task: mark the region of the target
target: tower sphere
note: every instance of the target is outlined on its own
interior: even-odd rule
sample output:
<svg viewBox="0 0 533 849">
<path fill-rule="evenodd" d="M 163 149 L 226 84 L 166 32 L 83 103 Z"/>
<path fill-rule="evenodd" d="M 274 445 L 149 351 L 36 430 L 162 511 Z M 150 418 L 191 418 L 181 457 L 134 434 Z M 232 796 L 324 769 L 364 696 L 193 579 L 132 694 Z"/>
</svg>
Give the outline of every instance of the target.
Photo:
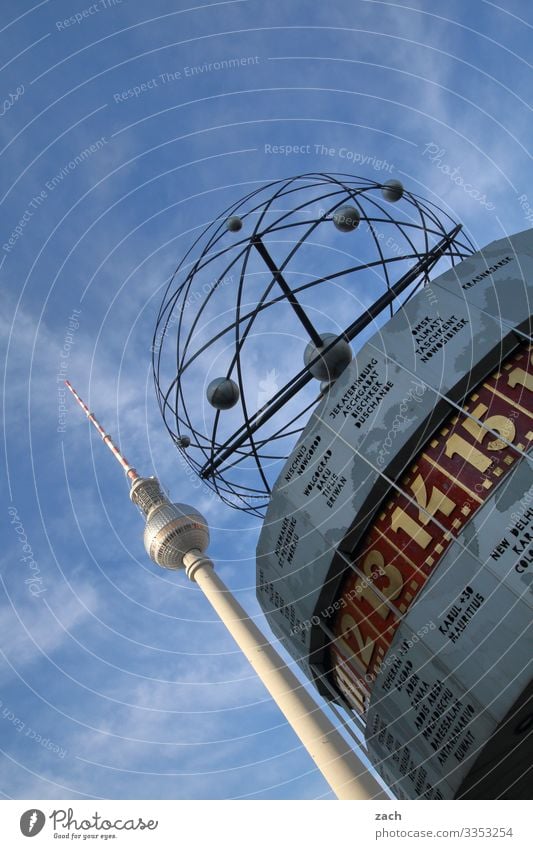
<svg viewBox="0 0 533 849">
<path fill-rule="evenodd" d="M 165 501 L 150 513 L 144 530 L 144 543 L 146 551 L 152 560 L 162 567 L 172 569 L 178 569 L 183 568 L 183 557 L 187 552 L 196 549 L 203 553 L 209 545 L 209 532 L 206 519 L 194 508 L 182 503 L 170 503 Z"/>
<path fill-rule="evenodd" d="M 240 231 L 243 225 L 242 219 L 238 216 L 233 215 L 229 217 L 226 221 L 226 227 L 228 231 L 232 232 L 236 232 Z"/>
<path fill-rule="evenodd" d="M 343 339 L 339 339 L 335 345 L 323 354 L 315 364 L 309 367 L 310 362 L 319 354 L 322 349 L 317 348 L 311 341 L 306 347 L 304 353 L 304 364 L 308 367 L 312 375 L 319 380 L 324 381 L 328 384 L 339 376 L 351 361 L 352 357 L 352 351 L 348 343 Z M 336 339 L 336 335 L 331 333 L 324 333 L 319 335 L 325 347 Z"/>
<path fill-rule="evenodd" d="M 228 410 L 237 404 L 240 395 L 238 386 L 232 379 L 220 377 L 214 379 L 209 383 L 206 393 L 207 399 L 212 406 L 218 410 Z"/>
<path fill-rule="evenodd" d="M 355 229 L 356 229 L 360 222 L 360 213 L 353 205 L 345 205 L 336 210 L 333 215 L 333 221 L 336 228 L 342 232 L 350 232 Z"/>
<path fill-rule="evenodd" d="M 176 441 L 178 447 L 185 449 L 189 447 L 191 442 L 190 437 L 186 435 L 185 435 L 178 437 Z"/>
<path fill-rule="evenodd" d="M 382 189 L 382 192 L 384 199 L 390 202 L 395 202 L 401 199 L 404 191 L 402 183 L 400 181 L 393 179 L 385 183 Z"/>
</svg>

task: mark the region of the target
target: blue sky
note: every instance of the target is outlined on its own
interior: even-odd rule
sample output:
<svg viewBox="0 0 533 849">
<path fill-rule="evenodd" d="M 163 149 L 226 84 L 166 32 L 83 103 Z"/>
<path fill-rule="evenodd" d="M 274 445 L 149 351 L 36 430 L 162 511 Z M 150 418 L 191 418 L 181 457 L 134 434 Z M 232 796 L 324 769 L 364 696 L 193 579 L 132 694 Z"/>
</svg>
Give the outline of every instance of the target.
<svg viewBox="0 0 533 849">
<path fill-rule="evenodd" d="M 223 577 L 265 630 L 254 589 L 256 521 L 219 504 L 185 472 L 159 417 L 152 384 L 150 344 L 165 282 L 197 232 L 223 208 L 263 182 L 307 171 L 349 172 L 373 179 L 397 177 L 410 189 L 437 202 L 464 225 L 477 246 L 525 228 L 533 222 L 530 109 L 532 20 L 527 0 L 403 3 L 333 0 L 327 3 L 244 0 L 216 3 L 65 2 L 50 0 L 34 5 L 5 0 L 2 19 L 2 99 L 0 122 L 2 220 L 0 337 L 4 364 L 3 541 L 0 574 L 0 748 L 0 790 L 7 798 L 329 798 L 329 790 L 236 647 L 192 583 L 152 566 L 142 547 L 142 521 L 129 501 L 123 474 L 70 398 L 63 432 L 58 432 L 58 375 L 63 362 L 69 378 L 142 473 L 157 473 L 173 498 L 198 505 L 212 525 L 212 553 Z M 248 60 L 239 68 L 209 69 L 209 64 L 235 58 Z M 302 152 L 285 155 L 273 151 L 280 145 L 300 146 Z"/>
</svg>

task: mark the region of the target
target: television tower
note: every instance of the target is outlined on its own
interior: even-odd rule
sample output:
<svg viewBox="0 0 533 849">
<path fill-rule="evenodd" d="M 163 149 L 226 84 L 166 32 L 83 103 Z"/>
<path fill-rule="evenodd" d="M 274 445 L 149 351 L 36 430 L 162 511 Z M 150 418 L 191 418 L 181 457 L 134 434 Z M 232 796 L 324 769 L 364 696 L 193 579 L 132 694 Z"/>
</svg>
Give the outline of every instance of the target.
<svg viewBox="0 0 533 849">
<path fill-rule="evenodd" d="M 66 385 L 123 469 L 130 482 L 130 498 L 139 508 L 145 518 L 144 543 L 148 555 L 159 566 L 173 570 L 184 569 L 188 578 L 196 582 L 246 657 L 338 798 L 344 800 L 389 798 L 382 788 L 267 640 L 215 572 L 213 562 L 205 554 L 209 541 L 209 530 L 206 520 L 196 509 L 185 504 L 170 502 L 155 476 L 142 477 L 121 453 L 67 379 Z"/>
</svg>

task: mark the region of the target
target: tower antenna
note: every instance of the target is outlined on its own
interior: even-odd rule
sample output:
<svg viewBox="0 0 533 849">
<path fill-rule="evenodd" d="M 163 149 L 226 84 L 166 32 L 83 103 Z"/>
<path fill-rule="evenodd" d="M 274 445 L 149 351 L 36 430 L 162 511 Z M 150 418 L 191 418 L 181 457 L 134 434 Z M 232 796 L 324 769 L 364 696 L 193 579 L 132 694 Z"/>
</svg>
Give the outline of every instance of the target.
<svg viewBox="0 0 533 849">
<path fill-rule="evenodd" d="M 85 413 L 90 422 L 93 424 L 107 446 L 125 471 L 127 476 L 132 482 L 140 478 L 140 476 L 135 468 L 129 464 L 129 463 L 114 443 L 111 437 L 105 430 L 68 380 L 64 380 L 66 385 L 78 403 Z"/>
</svg>

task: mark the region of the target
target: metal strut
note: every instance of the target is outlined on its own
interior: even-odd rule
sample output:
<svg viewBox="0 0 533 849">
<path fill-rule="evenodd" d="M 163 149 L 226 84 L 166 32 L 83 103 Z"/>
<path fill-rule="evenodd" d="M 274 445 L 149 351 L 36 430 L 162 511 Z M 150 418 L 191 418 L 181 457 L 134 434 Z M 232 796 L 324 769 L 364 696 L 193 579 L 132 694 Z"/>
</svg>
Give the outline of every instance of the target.
<svg viewBox="0 0 533 849">
<path fill-rule="evenodd" d="M 259 236 L 254 236 L 252 243 L 265 262 L 275 279 L 286 296 L 288 301 L 316 347 L 323 348 L 323 342 L 321 337 L 314 327 L 295 295 L 279 270 Z"/>
</svg>

